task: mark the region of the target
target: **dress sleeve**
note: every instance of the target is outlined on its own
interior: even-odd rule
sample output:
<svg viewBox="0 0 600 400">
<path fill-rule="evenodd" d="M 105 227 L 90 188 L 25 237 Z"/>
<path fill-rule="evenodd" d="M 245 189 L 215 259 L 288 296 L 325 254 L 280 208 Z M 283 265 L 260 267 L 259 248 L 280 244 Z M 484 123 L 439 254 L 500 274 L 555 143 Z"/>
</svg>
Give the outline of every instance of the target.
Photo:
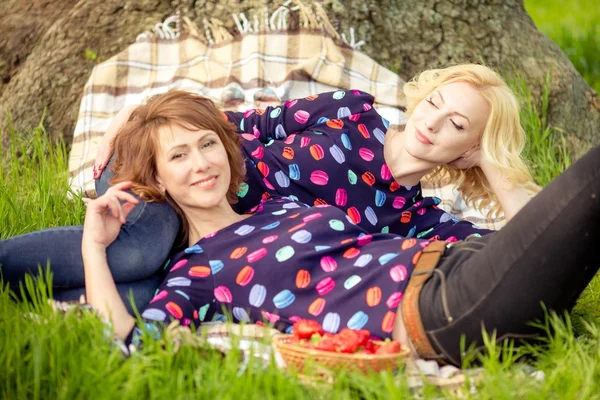
<svg viewBox="0 0 600 400">
<path fill-rule="evenodd" d="M 300 99 L 291 100 L 280 106 L 263 109 L 252 109 L 245 112 L 224 112 L 228 119 L 235 124 L 239 132 L 252 135 L 265 144 L 272 140 L 281 140 L 294 133 L 300 133 L 314 126 L 328 120 L 342 119 L 371 110 L 373 107 L 374 97 L 367 93 L 356 90 L 341 90 L 337 91 L 319 94 Z M 336 99 L 333 103 L 331 98 Z"/>
<path fill-rule="evenodd" d="M 459 220 L 437 206 L 440 202 L 439 198 L 433 197 L 426 197 L 417 202 L 411 207 L 403 211 L 401 217 L 401 222 L 404 218 L 411 221 L 406 226 L 409 232 L 395 232 L 406 236 L 427 239 L 443 240 L 451 242 L 463 240 L 472 235 L 481 236 L 494 232 L 494 231 L 479 227 L 471 222 Z"/>
<path fill-rule="evenodd" d="M 211 268 L 203 265 L 209 265 L 201 254 L 184 252 L 178 257 L 174 257 L 169 264 L 170 270 L 151 301 L 141 313 L 143 327 L 136 324 L 125 340 L 125 345 L 128 349 L 132 346 L 140 347 L 144 329 L 156 338 L 160 338 L 160 329 L 174 320 L 180 321 L 181 325 L 198 327 L 208 315 L 209 308 L 213 305 L 212 275 Z M 201 251 L 200 246 L 195 245 L 186 250 Z"/>
</svg>

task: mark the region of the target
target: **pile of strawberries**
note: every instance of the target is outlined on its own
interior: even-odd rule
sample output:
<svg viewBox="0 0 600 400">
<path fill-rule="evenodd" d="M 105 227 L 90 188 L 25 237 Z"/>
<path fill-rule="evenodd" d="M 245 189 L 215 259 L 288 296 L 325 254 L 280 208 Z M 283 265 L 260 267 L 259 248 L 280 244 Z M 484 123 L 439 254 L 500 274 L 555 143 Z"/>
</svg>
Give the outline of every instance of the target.
<svg viewBox="0 0 600 400">
<path fill-rule="evenodd" d="M 386 339 L 385 342 L 375 344 L 370 338 L 371 336 L 369 331 L 365 329 L 357 330 L 346 328 L 335 334 L 324 332 L 322 327 L 317 321 L 311 320 L 303 319 L 294 323 L 293 328 L 293 335 L 289 342 L 291 344 L 295 344 L 307 348 L 325 351 L 344 353 L 373 354 L 380 355 L 400 353 L 401 347 L 400 343 L 395 340 Z"/>
</svg>

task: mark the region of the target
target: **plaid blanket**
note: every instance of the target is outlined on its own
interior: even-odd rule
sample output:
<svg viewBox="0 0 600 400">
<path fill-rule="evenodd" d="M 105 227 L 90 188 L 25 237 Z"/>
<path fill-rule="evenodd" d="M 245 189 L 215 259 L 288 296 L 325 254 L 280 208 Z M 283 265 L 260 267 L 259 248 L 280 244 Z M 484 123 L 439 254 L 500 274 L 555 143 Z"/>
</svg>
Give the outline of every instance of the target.
<svg viewBox="0 0 600 400">
<path fill-rule="evenodd" d="M 357 89 L 374 94 L 377 110 L 397 128 L 405 123 L 405 99 L 402 89 L 405 82 L 396 74 L 380 65 L 357 49 L 363 42 L 354 43 L 353 31 L 351 43 L 337 34 L 318 5 L 307 11 L 305 6 L 299 9 L 302 24 L 299 30 L 287 31 L 284 17 L 295 10 L 284 5 L 261 23 L 255 18 L 253 25 L 248 19 L 234 16 L 240 32 L 235 37 L 223 29 L 218 20 L 205 21 L 203 34 L 189 19 L 176 16 L 156 25 L 153 33 L 140 35 L 137 41 L 113 57 L 95 67 L 84 89 L 73 139 L 69 162 L 72 190 L 83 191 L 84 197 L 95 198 L 92 168 L 97 150 L 103 135 L 116 113 L 126 105 L 140 104 L 153 95 L 175 89 L 183 89 L 209 97 L 224 109 L 243 111 L 255 107 L 262 89 L 267 88 L 281 101 L 338 89 Z M 442 199 L 442 208 L 461 219 L 465 219 L 484 227 L 497 230 L 504 224 L 503 218 L 486 218 L 485 213 L 466 206 L 452 182 L 423 182 L 424 196 L 436 196 Z M 239 101 L 235 104 L 228 100 L 233 93 Z"/>
</svg>

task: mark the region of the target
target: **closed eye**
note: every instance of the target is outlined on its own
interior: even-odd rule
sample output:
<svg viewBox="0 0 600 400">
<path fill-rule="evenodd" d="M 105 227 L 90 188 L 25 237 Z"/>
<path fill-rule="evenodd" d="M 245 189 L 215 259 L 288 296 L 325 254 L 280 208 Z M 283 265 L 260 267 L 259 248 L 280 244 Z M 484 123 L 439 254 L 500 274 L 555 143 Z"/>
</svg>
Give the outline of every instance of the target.
<svg viewBox="0 0 600 400">
<path fill-rule="evenodd" d="M 465 129 L 464 128 L 464 127 L 455 123 L 453 120 L 450 120 L 456 129 L 460 131 Z"/>
<path fill-rule="evenodd" d="M 439 107 L 432 101 L 432 98 L 426 98 L 426 101 L 434 107 L 437 108 Z"/>
</svg>

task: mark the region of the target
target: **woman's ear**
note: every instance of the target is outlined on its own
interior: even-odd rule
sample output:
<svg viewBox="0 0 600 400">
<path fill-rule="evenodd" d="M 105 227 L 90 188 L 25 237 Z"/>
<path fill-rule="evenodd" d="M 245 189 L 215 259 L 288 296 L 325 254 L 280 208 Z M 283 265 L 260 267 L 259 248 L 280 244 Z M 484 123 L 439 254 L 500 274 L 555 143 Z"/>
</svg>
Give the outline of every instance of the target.
<svg viewBox="0 0 600 400">
<path fill-rule="evenodd" d="M 155 176 L 155 179 L 158 187 L 161 193 L 164 195 L 166 194 L 166 189 L 163 184 L 161 179 L 157 176 Z"/>
</svg>

